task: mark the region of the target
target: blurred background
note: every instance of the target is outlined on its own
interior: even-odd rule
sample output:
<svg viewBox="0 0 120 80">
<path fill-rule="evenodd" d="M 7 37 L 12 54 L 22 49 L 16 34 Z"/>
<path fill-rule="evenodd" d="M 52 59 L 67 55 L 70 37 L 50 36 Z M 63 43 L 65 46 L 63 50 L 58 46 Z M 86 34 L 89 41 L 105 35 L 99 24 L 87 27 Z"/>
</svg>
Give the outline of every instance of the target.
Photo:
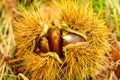
<svg viewBox="0 0 120 80">
<path fill-rule="evenodd" d="M 7 62 L 7 60 L 10 58 L 14 58 L 14 54 L 16 49 L 15 44 L 14 36 L 13 31 L 13 27 L 12 23 L 13 19 L 15 19 L 19 13 L 21 13 L 23 9 L 27 9 L 28 11 L 32 9 L 32 8 L 36 8 L 38 6 L 43 5 L 41 4 L 47 1 L 52 1 L 50 0 L 0 0 L 0 80 L 13 80 L 17 78 L 17 76 L 15 76 L 11 67 Z M 104 19 L 105 21 L 105 25 L 109 28 L 111 32 L 115 34 L 118 41 L 120 41 L 120 0 L 78 0 L 82 3 L 86 3 L 85 4 L 89 3 L 93 8 L 94 12 L 98 14 L 100 19 Z"/>
</svg>

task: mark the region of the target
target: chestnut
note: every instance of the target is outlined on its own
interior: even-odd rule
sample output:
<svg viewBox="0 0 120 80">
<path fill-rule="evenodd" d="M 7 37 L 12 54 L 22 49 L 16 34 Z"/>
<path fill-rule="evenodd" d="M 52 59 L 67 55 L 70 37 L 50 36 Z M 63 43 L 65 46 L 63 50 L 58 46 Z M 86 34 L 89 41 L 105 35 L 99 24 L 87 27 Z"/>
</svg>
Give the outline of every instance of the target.
<svg viewBox="0 0 120 80">
<path fill-rule="evenodd" d="M 82 42 L 85 41 L 82 37 L 73 33 L 69 33 L 63 37 L 63 41 L 62 46 L 65 46 L 69 44 L 74 44 L 78 42 Z"/>
<path fill-rule="evenodd" d="M 52 28 L 48 31 L 47 40 L 48 38 L 49 47 L 51 52 L 55 52 L 58 53 L 59 56 L 62 56 L 62 44 L 61 46 L 62 42 L 62 36 L 61 38 L 62 33 L 62 29 L 60 29 L 56 27 Z"/>
</svg>

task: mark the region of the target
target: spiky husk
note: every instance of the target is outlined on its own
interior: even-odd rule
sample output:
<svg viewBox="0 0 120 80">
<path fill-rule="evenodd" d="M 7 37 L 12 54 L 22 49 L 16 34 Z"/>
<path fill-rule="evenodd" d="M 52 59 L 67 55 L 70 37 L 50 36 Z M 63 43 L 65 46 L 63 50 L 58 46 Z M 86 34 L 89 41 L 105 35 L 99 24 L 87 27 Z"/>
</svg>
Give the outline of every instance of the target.
<svg viewBox="0 0 120 80">
<path fill-rule="evenodd" d="M 62 70 L 65 76 L 67 76 L 66 80 L 67 79 L 74 80 L 87 80 L 92 77 L 93 79 L 97 73 L 98 70 L 103 69 L 104 69 L 105 66 L 102 65 L 104 64 L 103 61 L 107 58 L 104 55 L 105 52 L 102 52 L 98 49 L 95 50 L 95 48 L 91 47 L 91 44 L 84 42 L 86 43 L 77 42 L 79 43 L 67 45 L 68 46 L 64 47 L 66 58 L 65 56 L 65 60 L 64 62 L 66 65 Z"/>
<path fill-rule="evenodd" d="M 44 26 L 40 16 L 40 13 L 38 9 L 37 11 L 33 10 L 35 11 L 31 12 L 24 11 L 23 14 L 22 14 L 18 17 L 20 18 L 15 21 L 14 22 L 14 31 L 17 47 L 17 51 L 16 56 L 19 57 L 20 57 L 25 54 L 27 50 L 33 51 L 36 43 L 37 42 L 36 38 L 37 38 L 41 39 L 40 38 L 39 34 L 40 35 L 42 31 L 45 26 Z"/>
<path fill-rule="evenodd" d="M 108 42 L 109 39 L 108 34 L 109 36 L 109 31 L 105 25 L 104 27 L 104 22 L 103 20 L 99 20 L 98 17 L 93 11 L 90 7 L 90 6 L 83 5 L 79 5 L 78 2 L 75 2 L 67 0 L 62 2 L 64 4 L 60 5 L 61 9 L 61 22 L 67 24 L 70 28 L 75 30 L 81 32 L 86 35 L 87 39 L 85 42 L 86 43 L 79 42 L 75 44 L 71 44 L 64 47 L 65 60 L 64 62 L 66 65 L 63 69 L 62 71 L 66 78 L 64 79 L 75 80 L 86 80 L 90 77 L 94 78 L 96 74 L 96 73 L 99 69 L 103 69 L 105 67 L 103 61 L 103 60 L 107 58 L 105 55 L 105 54 L 109 52 L 110 48 L 109 46 L 110 46 Z"/>
<path fill-rule="evenodd" d="M 34 49 L 35 50 L 38 50 L 34 48 L 37 48 L 36 45 L 40 45 L 40 40 L 42 40 L 44 35 L 47 33 L 48 27 L 46 23 L 45 25 L 45 17 L 43 22 L 42 19 L 40 15 L 39 9 L 38 9 L 31 12 L 27 12 L 26 10 L 15 20 L 13 24 L 14 24 L 14 32 L 17 45 L 17 53 L 15 55 L 16 58 L 19 58 L 23 60 L 23 62 L 19 63 L 17 69 L 18 73 L 22 72 L 22 73 L 30 79 L 33 80 L 55 80 L 59 78 L 58 72 L 59 74 L 60 58 L 59 61 L 55 60 L 54 55 L 51 56 L 46 53 L 42 54 L 41 51 L 39 53 L 35 53 Z M 43 46 L 42 44 L 41 46 Z M 57 56 L 56 58 L 58 58 Z"/>
<path fill-rule="evenodd" d="M 18 71 L 23 71 L 24 75 L 30 79 L 31 80 L 55 80 L 59 79 L 59 74 L 58 76 L 59 71 L 60 63 L 53 57 L 49 55 L 47 55 L 43 53 L 40 53 L 43 55 L 37 55 L 36 53 L 32 53 L 33 54 L 25 55 L 24 56 L 24 61 L 21 63 L 22 67 L 20 67 Z M 31 53 L 31 52 L 28 51 L 28 53 Z"/>
<path fill-rule="evenodd" d="M 108 38 L 109 32 L 106 26 L 104 26 L 104 21 L 98 19 L 98 15 L 94 14 L 91 8 L 87 8 L 90 6 L 81 5 L 83 6 L 81 6 L 77 4 L 79 3 L 71 1 L 73 2 L 67 1 L 65 1 L 65 3 L 58 7 L 62 10 L 61 11 L 60 18 L 61 16 L 60 22 L 68 25 L 68 27 L 81 33 L 87 36 L 85 37 L 87 38 L 85 42 L 79 42 L 75 44 L 70 44 L 64 47 L 63 48 L 63 52 L 65 55 L 64 62 L 63 66 L 59 65 L 57 61 L 52 57 L 51 56 L 43 57 L 33 52 L 37 41 L 42 37 L 40 36 L 42 31 L 45 26 L 41 25 L 41 17 L 39 16 L 39 12 L 34 12 L 30 13 L 26 12 L 21 15 L 22 17 L 15 22 L 15 33 L 17 45 L 18 50 L 16 56 L 19 57 L 23 56 L 24 54 L 24 60 L 22 63 L 23 65 L 20 70 L 26 70 L 22 72 L 28 77 L 33 80 L 38 80 L 36 79 L 42 80 L 47 79 L 45 80 L 50 80 L 59 79 L 59 78 L 63 80 L 86 80 L 90 78 L 90 77 L 94 78 L 96 74 L 97 71 L 104 68 L 103 61 L 106 57 L 105 54 L 108 53 L 109 49 L 109 42 L 108 44 L 109 36 Z"/>
</svg>

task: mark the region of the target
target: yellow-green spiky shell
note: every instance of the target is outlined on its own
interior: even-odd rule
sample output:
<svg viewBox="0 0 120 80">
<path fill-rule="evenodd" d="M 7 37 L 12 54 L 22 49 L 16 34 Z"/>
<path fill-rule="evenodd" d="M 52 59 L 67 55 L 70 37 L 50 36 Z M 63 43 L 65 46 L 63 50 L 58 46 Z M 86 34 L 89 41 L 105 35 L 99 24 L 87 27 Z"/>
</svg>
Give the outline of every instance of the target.
<svg viewBox="0 0 120 80">
<path fill-rule="evenodd" d="M 84 42 L 79 42 L 75 44 L 71 44 L 64 47 L 65 61 L 63 62 L 67 65 L 62 70 L 66 78 L 64 76 L 64 79 L 73 80 L 86 80 L 90 77 L 94 78 L 96 74 L 96 72 L 100 69 L 104 69 L 103 60 L 107 58 L 106 57 L 105 55 L 110 49 L 108 41 L 109 39 L 108 34 L 109 36 L 109 31 L 105 25 L 104 27 L 104 21 L 98 19 L 98 17 L 88 5 L 78 5 L 78 3 L 76 2 L 70 1 L 72 2 L 67 1 L 63 2 L 64 4 L 61 5 L 61 19 L 60 17 L 61 22 L 68 25 L 68 27 L 72 29 L 80 32 L 86 35 L 87 40 Z"/>
<path fill-rule="evenodd" d="M 58 61 L 54 60 L 56 59 L 48 55 L 46 56 L 40 56 L 39 54 L 39 56 L 35 53 L 31 53 L 33 54 L 25 55 L 24 55 L 23 59 L 24 57 L 24 62 L 20 64 L 24 65 L 18 70 L 21 71 L 22 70 L 25 75 L 26 76 L 31 80 L 54 80 L 59 79 L 58 75 L 59 77 L 59 70 L 60 66 Z M 47 54 L 42 54 L 45 55 Z M 30 53 L 29 51 L 28 53 Z M 26 71 L 23 71 L 24 70 Z"/>
<path fill-rule="evenodd" d="M 36 48 L 36 45 L 41 43 L 38 43 L 46 32 L 48 27 L 45 27 L 48 25 L 45 25 L 44 21 L 42 21 L 39 10 L 35 10 L 37 11 L 29 12 L 25 11 L 21 14 L 18 19 L 14 21 L 14 32 L 17 45 L 17 53 L 15 54 L 16 58 L 24 59 L 23 60 L 23 62 L 19 63 L 23 66 L 18 67 L 17 70 L 18 72 L 22 72 L 27 77 L 31 80 L 54 80 L 59 77 L 58 76 L 59 70 L 58 72 L 59 66 L 59 62 L 53 57 L 49 55 L 45 56 L 38 55 L 38 54 L 34 52 L 34 48 Z M 42 54 L 41 52 L 38 53 Z M 45 54 L 46 55 L 44 52 L 43 55 Z M 42 33 L 42 37 L 41 35 Z"/>
<path fill-rule="evenodd" d="M 41 35 L 45 26 L 44 25 L 44 21 L 41 19 L 39 11 L 34 11 L 30 13 L 29 12 L 25 12 L 21 15 L 19 19 L 17 19 L 14 23 L 15 28 L 14 29 L 15 37 L 17 44 L 17 51 L 16 56 L 20 58 L 22 58 L 25 60 L 21 63 L 22 65 L 23 66 L 19 69 L 24 71 L 23 72 L 23 73 L 32 80 L 88 80 L 90 77 L 93 78 L 95 77 L 97 71 L 104 68 L 104 65 L 103 60 L 106 59 L 105 53 L 106 54 L 110 50 L 108 41 L 109 39 L 108 34 L 109 36 L 109 31 L 105 25 L 104 27 L 104 21 L 98 19 L 98 17 L 88 5 L 80 5 L 74 1 L 66 0 L 62 5 L 58 7 L 60 10 L 60 15 L 59 13 L 60 20 L 59 20 L 62 25 L 62 23 L 67 24 L 69 28 L 81 33 L 85 35 L 87 39 L 83 42 L 78 42 L 74 44 L 69 44 L 61 49 L 63 49 L 64 58 L 60 58 L 64 61 L 63 62 L 62 64 L 58 63 L 60 62 L 54 59 L 56 58 L 49 56 L 43 56 L 39 55 L 42 54 L 41 52 L 38 54 L 35 53 L 34 50 L 36 43 L 41 37 L 40 35 Z M 59 26 L 61 25 L 56 24 Z"/>
<path fill-rule="evenodd" d="M 23 55 L 28 50 L 33 51 L 33 50 L 35 46 L 36 41 L 35 39 L 40 35 L 42 31 L 44 26 L 43 27 L 43 23 L 41 19 L 39 10 L 31 12 L 24 11 L 19 17 L 20 18 L 15 21 L 14 22 L 14 32 L 17 46 L 17 50 L 18 50 L 16 54 L 17 57 L 19 57 Z"/>
</svg>

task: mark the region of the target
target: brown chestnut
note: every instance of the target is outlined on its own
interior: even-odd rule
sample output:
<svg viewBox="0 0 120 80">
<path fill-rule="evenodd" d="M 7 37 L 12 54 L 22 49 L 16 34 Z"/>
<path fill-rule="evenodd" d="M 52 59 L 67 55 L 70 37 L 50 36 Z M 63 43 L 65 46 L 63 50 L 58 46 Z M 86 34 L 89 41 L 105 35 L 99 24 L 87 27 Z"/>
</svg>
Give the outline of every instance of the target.
<svg viewBox="0 0 120 80">
<path fill-rule="evenodd" d="M 61 47 L 62 41 L 60 40 L 62 40 L 61 36 L 62 34 L 62 30 L 56 27 L 52 28 L 48 31 L 48 36 L 47 37 L 49 45 L 50 51 L 58 53 L 59 56 L 62 56 L 62 45 Z"/>
<path fill-rule="evenodd" d="M 62 46 L 65 46 L 69 44 L 74 44 L 78 42 L 82 42 L 85 41 L 82 37 L 73 33 L 69 33 L 63 37 L 63 41 Z"/>
</svg>

